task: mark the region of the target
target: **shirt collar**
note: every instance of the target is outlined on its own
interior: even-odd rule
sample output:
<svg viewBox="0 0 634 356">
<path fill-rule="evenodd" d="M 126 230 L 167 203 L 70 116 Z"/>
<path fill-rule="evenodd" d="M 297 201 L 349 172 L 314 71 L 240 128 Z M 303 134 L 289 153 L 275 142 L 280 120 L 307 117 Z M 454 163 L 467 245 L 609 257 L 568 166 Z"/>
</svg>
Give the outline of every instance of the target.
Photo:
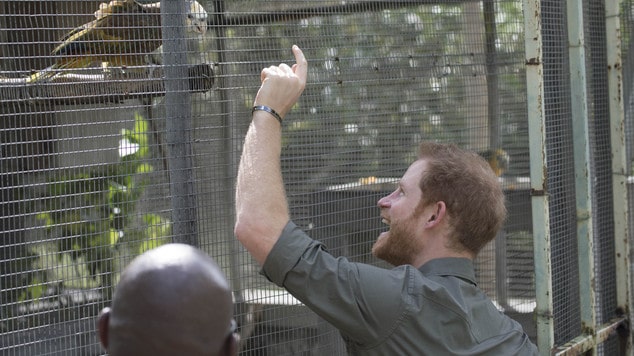
<svg viewBox="0 0 634 356">
<path fill-rule="evenodd" d="M 475 273 L 473 263 L 473 261 L 467 258 L 455 258 L 449 257 L 447 258 L 440 258 L 431 260 L 422 265 L 419 270 L 423 275 L 428 276 L 436 275 L 437 276 L 454 276 L 467 281 L 475 285 L 477 285 L 475 277 Z"/>
</svg>

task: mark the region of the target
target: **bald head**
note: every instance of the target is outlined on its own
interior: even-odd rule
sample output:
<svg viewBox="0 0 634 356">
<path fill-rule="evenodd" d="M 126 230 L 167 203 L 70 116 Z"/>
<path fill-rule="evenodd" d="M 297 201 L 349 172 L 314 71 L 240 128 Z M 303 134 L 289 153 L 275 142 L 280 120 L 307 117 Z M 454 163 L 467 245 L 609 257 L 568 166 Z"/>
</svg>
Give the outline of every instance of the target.
<svg viewBox="0 0 634 356">
<path fill-rule="evenodd" d="M 110 310 L 105 310 L 99 324 L 102 341 L 111 356 L 138 355 L 224 355 L 226 350 L 232 317 L 232 298 L 229 285 L 219 267 L 208 255 L 193 247 L 182 244 L 167 244 L 147 252 L 136 258 L 126 267 L 116 288 Z"/>
</svg>

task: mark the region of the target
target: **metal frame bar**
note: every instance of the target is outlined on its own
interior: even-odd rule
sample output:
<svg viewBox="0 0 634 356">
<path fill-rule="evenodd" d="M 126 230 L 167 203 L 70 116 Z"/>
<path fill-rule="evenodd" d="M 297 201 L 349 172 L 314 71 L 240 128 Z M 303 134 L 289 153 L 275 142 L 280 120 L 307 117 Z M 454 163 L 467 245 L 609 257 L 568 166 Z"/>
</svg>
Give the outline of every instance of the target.
<svg viewBox="0 0 634 356">
<path fill-rule="evenodd" d="M 592 187 L 588 122 L 589 118 L 583 14 L 583 1 L 567 0 L 567 11 L 571 82 L 572 91 L 571 96 L 573 127 L 573 140 L 575 155 L 575 187 L 577 203 L 577 227 L 579 254 L 581 318 L 584 328 L 581 335 L 563 345 L 554 348 L 554 328 L 552 295 L 552 271 L 551 266 L 548 193 L 546 188 L 547 164 L 545 152 L 545 113 L 543 105 L 544 90 L 542 61 L 541 0 L 523 0 L 525 28 L 525 44 L 531 177 L 531 187 L 535 249 L 536 311 L 538 345 L 541 355 L 575 355 L 585 352 L 595 355 L 597 345 L 605 341 L 616 332 L 620 337 L 620 354 L 627 355 L 632 353 L 632 338 L 629 328 L 629 321 L 632 317 L 628 222 L 627 163 L 625 148 L 625 124 L 622 97 L 622 79 L 620 23 L 619 19 L 620 1 L 605 1 L 609 94 L 613 180 L 615 240 L 615 257 L 616 262 L 618 317 L 603 325 L 597 325 L 595 287 L 593 283 L 595 271 L 594 267 L 592 217 Z"/>
<path fill-rule="evenodd" d="M 608 71 L 608 88 L 611 129 L 610 135 L 611 139 L 613 183 L 612 187 L 613 195 L 615 254 L 617 305 L 620 310 L 631 323 L 633 315 L 631 295 L 631 269 L 628 219 L 629 219 L 628 203 L 626 137 L 623 95 L 623 74 L 621 50 L 620 0 L 605 1 L 606 44 Z M 625 355 L 632 355 L 632 335 L 630 331 L 622 327 L 622 332 L 621 352 Z M 627 325 L 629 330 L 629 323 L 622 323 L 623 326 Z"/>
<path fill-rule="evenodd" d="M 596 293 L 592 282 L 594 278 L 594 269 L 592 222 L 591 204 L 585 199 L 591 197 L 591 185 L 589 160 L 587 96 L 586 92 L 583 11 L 582 5 L 575 0 L 568 0 L 569 51 L 570 57 L 572 97 L 576 179 L 580 282 L 581 291 L 588 291 L 580 294 L 581 302 L 582 323 L 585 327 L 584 334 L 553 350 L 554 355 L 575 355 L 585 352 L 593 355 L 597 354 L 596 346 L 605 341 L 616 332 L 620 339 L 620 354 L 627 355 L 632 354 L 632 336 L 629 329 L 629 321 L 632 317 L 629 250 L 627 168 L 624 110 L 622 92 L 622 72 L 620 23 L 619 14 L 621 1 L 606 1 L 605 5 L 608 72 L 608 82 L 610 117 L 613 183 L 613 194 L 616 288 L 619 317 L 609 323 L 596 327 Z"/>
<path fill-rule="evenodd" d="M 197 211 L 193 165 L 193 152 L 191 135 L 192 129 L 191 94 L 188 90 L 187 66 L 182 64 L 187 62 L 187 50 L 185 42 L 185 21 L 183 16 L 171 16 L 177 14 L 187 13 L 186 2 L 161 0 L 161 12 L 163 47 L 163 62 L 165 70 L 165 91 L 166 140 L 169 149 L 167 153 L 168 159 L 173 223 L 172 227 L 173 241 L 184 243 L 199 247 L 197 220 Z"/>
<path fill-rule="evenodd" d="M 526 67 L 528 126 L 529 130 L 530 170 L 531 199 L 533 224 L 536 302 L 537 344 L 542 355 L 549 355 L 554 342 L 553 306 L 552 293 L 552 277 L 550 227 L 549 214 L 549 198 L 547 188 L 546 133 L 545 117 L 543 65 L 542 56 L 543 52 L 541 18 L 541 0 L 523 0 L 525 39 L 525 57 Z"/>
<path fill-rule="evenodd" d="M 588 98 L 586 64 L 584 13 L 583 1 L 567 0 L 567 20 L 570 76 L 574 163 L 576 207 L 577 235 L 580 301 L 581 322 L 583 326 L 582 336 L 587 335 L 585 344 L 589 347 L 592 355 L 596 355 L 596 338 L 595 329 L 597 322 L 596 308 L 597 302 L 594 282 L 595 278 L 594 257 L 594 238 L 592 212 L 592 181 L 593 175 L 591 163 Z"/>
<path fill-rule="evenodd" d="M 552 355 L 557 356 L 575 356 L 594 348 L 596 345 L 605 341 L 612 336 L 615 332 L 626 320 L 626 318 L 618 318 L 597 328 L 595 334 L 582 335 L 559 347 L 553 349 Z M 624 355 L 629 355 L 629 353 L 622 353 Z M 592 354 L 596 354 L 595 350 Z"/>
</svg>

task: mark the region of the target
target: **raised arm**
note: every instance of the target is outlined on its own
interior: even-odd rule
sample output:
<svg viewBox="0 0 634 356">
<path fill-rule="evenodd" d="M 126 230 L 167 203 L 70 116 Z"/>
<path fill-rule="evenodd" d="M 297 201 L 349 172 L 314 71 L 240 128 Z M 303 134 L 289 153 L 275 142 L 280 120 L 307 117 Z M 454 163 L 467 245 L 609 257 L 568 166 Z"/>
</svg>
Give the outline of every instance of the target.
<svg viewBox="0 0 634 356">
<path fill-rule="evenodd" d="M 245 139 L 237 177 L 236 198 L 236 215 L 235 234 L 238 239 L 259 263 L 263 264 L 285 225 L 290 220 L 281 172 L 280 160 L 281 148 L 281 126 L 274 113 L 283 119 L 297 101 L 305 87 L 307 74 L 307 62 L 302 52 L 296 45 L 292 49 L 296 62 L 292 67 L 284 64 L 263 69 L 261 73 L 261 85 L 253 105 L 259 107 L 263 106 L 274 110 L 273 114 L 263 110 L 255 110 Z"/>
</svg>

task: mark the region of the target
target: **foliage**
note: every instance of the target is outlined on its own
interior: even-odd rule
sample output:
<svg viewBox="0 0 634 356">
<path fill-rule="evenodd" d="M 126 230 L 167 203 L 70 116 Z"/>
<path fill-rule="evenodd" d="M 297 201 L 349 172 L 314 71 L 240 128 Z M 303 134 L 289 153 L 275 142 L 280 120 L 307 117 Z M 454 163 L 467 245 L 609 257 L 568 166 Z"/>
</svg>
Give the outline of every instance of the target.
<svg viewBox="0 0 634 356">
<path fill-rule="evenodd" d="M 135 113 L 135 121 L 133 130 L 124 129 L 119 144 L 119 163 L 104 165 L 87 172 L 69 173 L 61 177 L 52 177 L 46 185 L 46 193 L 41 202 L 44 207 L 38 218 L 46 230 L 47 238 L 35 253 L 40 257 L 36 260 L 47 273 L 31 276 L 30 284 L 22 294 L 20 300 L 38 299 L 43 293 L 43 279 L 61 280 L 63 285 L 74 288 L 101 287 L 109 296 L 114 285 L 117 267 L 114 258 L 124 245 L 126 253 L 141 253 L 165 242 L 171 231 L 170 222 L 156 214 L 146 214 L 141 217 L 141 223 L 135 220 L 138 201 L 144 191 L 147 175 L 154 169 L 146 161 L 149 155 L 148 122 L 140 115 Z M 53 254 L 57 260 L 52 262 L 45 257 Z M 74 268 L 55 268 L 70 265 Z"/>
<path fill-rule="evenodd" d="M 236 51 L 250 49 L 244 53 L 257 58 L 271 58 L 272 64 L 287 56 L 287 50 L 293 42 L 301 46 L 309 59 L 309 83 L 286 128 L 293 133 L 283 137 L 283 168 L 292 167 L 291 172 L 300 172 L 306 178 L 306 172 L 315 172 L 310 181 L 327 175 L 329 183 L 345 183 L 360 177 L 375 176 L 399 176 L 414 159 L 418 143 L 424 140 L 449 141 L 479 149 L 489 143 L 485 136 L 475 137 L 478 132 L 486 133 L 487 117 L 486 61 L 483 35 L 473 36 L 473 25 L 477 31 L 482 31 L 482 13 L 472 4 L 452 2 L 406 6 L 370 12 L 346 13 L 302 19 L 297 26 L 281 23 L 254 28 L 248 27 L 228 31 L 228 35 L 242 41 L 235 41 Z M 523 28 L 521 2 L 513 1 L 495 1 L 495 58 L 497 90 L 488 94 L 499 96 L 499 141 L 503 147 L 513 149 L 511 154 L 526 154 L 528 147 L 524 87 Z M 526 162 L 511 159 L 514 174 L 527 170 Z M 245 101 L 247 109 L 254 100 L 247 95 Z M 242 39 L 257 39 L 257 44 Z"/>
</svg>

